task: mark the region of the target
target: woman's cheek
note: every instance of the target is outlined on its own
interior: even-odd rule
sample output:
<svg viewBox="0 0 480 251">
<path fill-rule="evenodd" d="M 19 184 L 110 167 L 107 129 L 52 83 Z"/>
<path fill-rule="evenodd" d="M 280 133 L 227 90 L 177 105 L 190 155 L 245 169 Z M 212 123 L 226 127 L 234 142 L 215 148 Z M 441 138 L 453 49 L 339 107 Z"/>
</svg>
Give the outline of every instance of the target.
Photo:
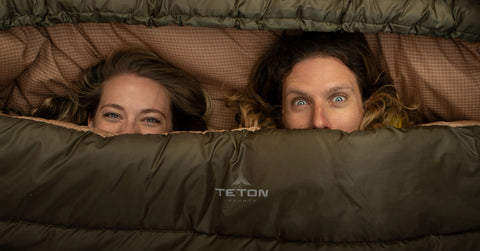
<svg viewBox="0 0 480 251">
<path fill-rule="evenodd" d="M 121 130 L 121 124 L 119 123 L 112 123 L 101 119 L 95 123 L 95 128 L 108 132 L 113 133 L 119 133 Z"/>
</svg>

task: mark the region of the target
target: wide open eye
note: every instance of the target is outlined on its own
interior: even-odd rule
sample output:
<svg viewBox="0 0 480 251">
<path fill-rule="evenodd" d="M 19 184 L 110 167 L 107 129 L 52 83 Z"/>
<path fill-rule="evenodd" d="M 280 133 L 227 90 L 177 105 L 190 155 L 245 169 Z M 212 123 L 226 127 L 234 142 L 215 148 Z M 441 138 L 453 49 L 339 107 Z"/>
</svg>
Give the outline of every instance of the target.
<svg viewBox="0 0 480 251">
<path fill-rule="evenodd" d="M 309 104 L 307 103 L 308 102 L 303 99 L 298 99 L 294 101 L 294 105 L 297 106 L 301 106 Z"/>
<path fill-rule="evenodd" d="M 347 99 L 343 96 L 337 96 L 333 97 L 332 101 L 335 102 L 341 102 L 346 100 Z"/>
</svg>

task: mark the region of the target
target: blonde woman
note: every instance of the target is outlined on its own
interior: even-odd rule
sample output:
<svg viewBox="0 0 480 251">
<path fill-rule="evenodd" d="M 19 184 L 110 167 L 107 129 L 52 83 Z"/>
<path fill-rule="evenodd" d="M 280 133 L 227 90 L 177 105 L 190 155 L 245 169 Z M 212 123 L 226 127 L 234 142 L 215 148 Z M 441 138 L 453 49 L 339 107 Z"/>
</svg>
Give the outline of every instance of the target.
<svg viewBox="0 0 480 251">
<path fill-rule="evenodd" d="M 153 52 L 149 50 L 137 47 L 129 47 L 113 52 L 110 57 L 86 70 L 77 84 L 78 88 L 71 93 L 69 97 L 55 97 L 49 98 L 39 107 L 34 110 L 33 116 L 70 122 L 81 125 L 86 125 L 116 134 L 128 134 L 132 133 L 145 134 L 163 133 L 171 131 L 206 130 L 206 117 L 208 109 L 208 99 L 196 79 L 165 61 Z"/>
</svg>

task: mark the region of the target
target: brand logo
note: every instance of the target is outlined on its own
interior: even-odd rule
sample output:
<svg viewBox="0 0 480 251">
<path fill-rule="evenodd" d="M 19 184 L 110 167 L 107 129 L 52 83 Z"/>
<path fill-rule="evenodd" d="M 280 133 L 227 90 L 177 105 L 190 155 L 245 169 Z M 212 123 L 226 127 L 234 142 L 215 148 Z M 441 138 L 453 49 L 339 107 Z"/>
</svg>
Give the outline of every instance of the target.
<svg viewBox="0 0 480 251">
<path fill-rule="evenodd" d="M 236 180 L 232 184 L 232 188 L 215 188 L 215 191 L 218 197 L 228 199 L 229 202 L 241 203 L 254 202 L 260 198 L 265 198 L 269 196 L 269 189 L 260 189 L 252 188 L 250 183 L 243 175 L 239 175 Z"/>
</svg>

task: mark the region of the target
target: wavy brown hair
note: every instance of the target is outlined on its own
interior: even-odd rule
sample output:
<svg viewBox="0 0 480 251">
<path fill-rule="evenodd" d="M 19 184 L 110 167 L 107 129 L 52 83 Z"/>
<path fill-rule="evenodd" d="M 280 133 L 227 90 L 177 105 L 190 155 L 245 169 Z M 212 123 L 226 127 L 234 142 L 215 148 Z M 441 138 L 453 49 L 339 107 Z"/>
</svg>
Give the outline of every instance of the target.
<svg viewBox="0 0 480 251">
<path fill-rule="evenodd" d="M 207 130 L 206 119 L 209 109 L 209 101 L 197 80 L 185 72 L 175 67 L 164 60 L 152 51 L 138 47 L 126 47 L 113 52 L 108 58 L 89 68 L 84 72 L 80 80 L 74 84 L 79 88 L 72 91 L 68 97 L 61 97 L 57 96 L 46 99 L 41 105 L 32 112 L 33 116 L 70 122 L 81 125 L 87 125 L 89 116 L 94 117 L 102 92 L 103 83 L 108 79 L 121 74 L 132 73 L 136 75 L 154 80 L 167 89 L 171 104 L 173 131 L 202 130 Z"/>
<path fill-rule="evenodd" d="M 373 55 L 363 34 L 359 33 L 319 32 L 306 32 L 301 34 L 281 36 L 278 41 L 259 59 L 250 76 L 250 80 L 246 90 L 240 91 L 227 98 L 227 106 L 237 110 L 237 121 L 241 127 L 283 128 L 282 115 L 282 92 L 284 80 L 296 64 L 306 59 L 314 57 L 333 57 L 338 59 L 352 71 L 356 77 L 364 106 L 364 114 L 360 129 L 365 129 L 392 126 L 405 126 L 414 123 L 409 119 L 408 110 L 415 110 L 406 106 L 400 101 L 397 91 L 393 86 L 387 73 L 383 70 L 377 58 Z"/>
</svg>

